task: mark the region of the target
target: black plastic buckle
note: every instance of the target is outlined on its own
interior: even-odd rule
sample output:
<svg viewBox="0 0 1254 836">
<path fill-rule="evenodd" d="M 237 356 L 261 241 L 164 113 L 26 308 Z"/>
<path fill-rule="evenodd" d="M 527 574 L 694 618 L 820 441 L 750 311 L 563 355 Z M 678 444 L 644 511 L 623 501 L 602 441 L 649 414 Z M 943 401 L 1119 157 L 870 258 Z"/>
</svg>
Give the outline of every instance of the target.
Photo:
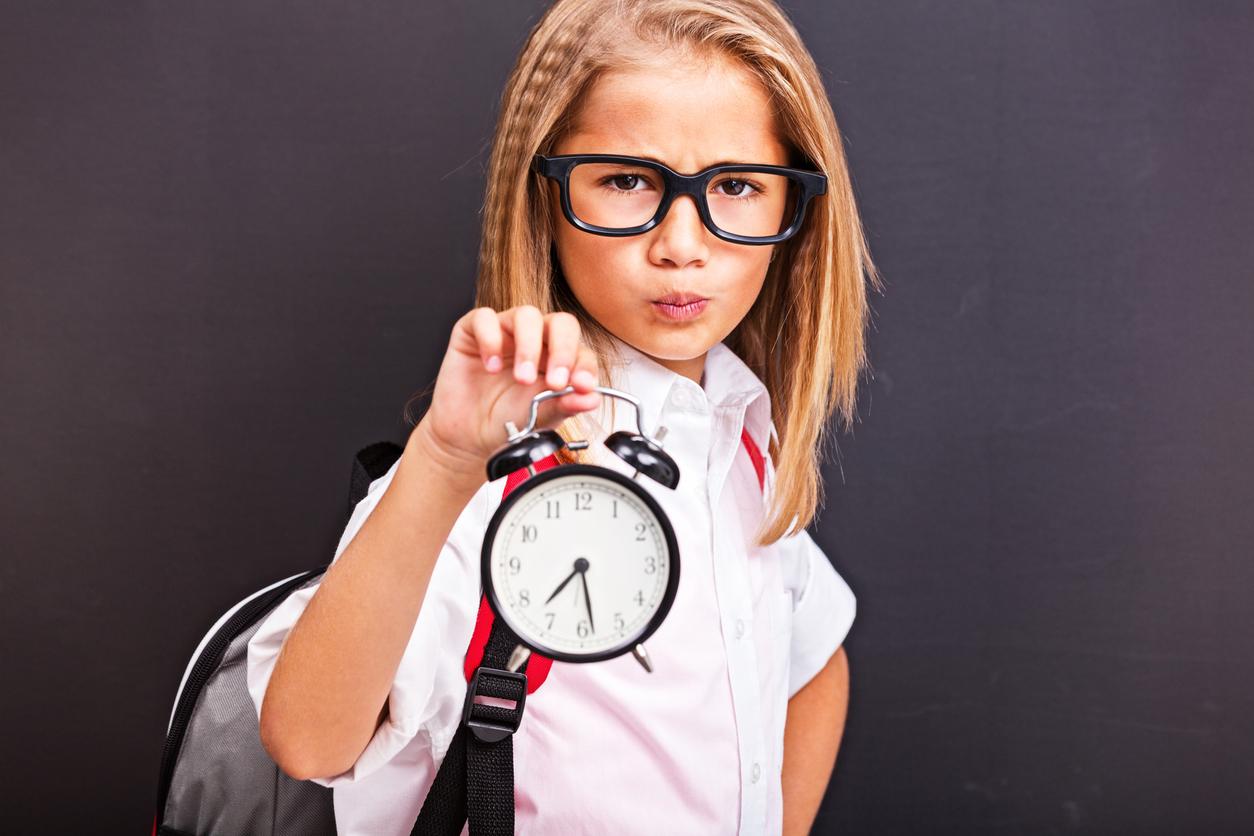
<svg viewBox="0 0 1254 836">
<path fill-rule="evenodd" d="M 525 673 L 504 670 L 481 666 L 474 673 L 468 686 L 462 716 L 462 724 L 468 726 L 478 740 L 488 743 L 495 743 L 516 732 L 521 722 L 527 691 L 527 678 Z M 474 702 L 476 695 L 517 701 L 513 709 L 500 706 L 482 704 Z"/>
</svg>

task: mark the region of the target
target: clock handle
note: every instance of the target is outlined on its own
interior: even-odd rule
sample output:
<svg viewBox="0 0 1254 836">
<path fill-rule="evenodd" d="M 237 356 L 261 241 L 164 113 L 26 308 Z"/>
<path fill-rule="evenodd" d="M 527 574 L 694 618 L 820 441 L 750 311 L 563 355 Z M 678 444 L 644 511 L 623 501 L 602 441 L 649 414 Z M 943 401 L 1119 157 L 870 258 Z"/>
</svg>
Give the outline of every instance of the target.
<svg viewBox="0 0 1254 836">
<path fill-rule="evenodd" d="M 509 441 L 513 441 L 515 436 L 520 437 L 534 431 L 536 426 L 539 405 L 549 399 L 563 396 L 575 392 L 574 386 L 568 386 L 560 390 L 547 390 L 536 395 L 532 400 L 529 411 L 528 424 L 521 430 L 516 430 L 511 423 L 506 423 L 507 431 L 510 435 Z M 614 397 L 625 401 L 633 407 L 636 419 L 636 425 L 639 435 L 650 439 L 659 445 L 664 431 L 660 430 L 651 438 L 644 428 L 640 401 L 633 395 L 625 391 L 603 386 L 595 386 L 594 390 L 606 396 Z"/>
</svg>

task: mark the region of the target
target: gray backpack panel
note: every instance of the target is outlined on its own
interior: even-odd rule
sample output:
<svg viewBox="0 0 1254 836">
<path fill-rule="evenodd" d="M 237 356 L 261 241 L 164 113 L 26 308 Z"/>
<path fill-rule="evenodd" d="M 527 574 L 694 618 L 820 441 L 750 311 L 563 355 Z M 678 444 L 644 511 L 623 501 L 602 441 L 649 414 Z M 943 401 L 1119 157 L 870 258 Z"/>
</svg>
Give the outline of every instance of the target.
<svg viewBox="0 0 1254 836">
<path fill-rule="evenodd" d="M 318 582 L 320 569 L 258 592 L 235 607 L 220 626 L 215 627 L 192 662 L 172 718 L 163 765 L 163 779 L 170 772 L 157 832 L 163 836 L 207 836 L 215 834 L 278 836 L 334 836 L 336 831 L 330 789 L 309 781 L 296 781 L 282 772 L 262 747 L 255 707 L 247 688 L 247 644 L 269 612 L 294 590 Z M 224 643 L 221 659 L 215 666 L 213 658 Z"/>
</svg>

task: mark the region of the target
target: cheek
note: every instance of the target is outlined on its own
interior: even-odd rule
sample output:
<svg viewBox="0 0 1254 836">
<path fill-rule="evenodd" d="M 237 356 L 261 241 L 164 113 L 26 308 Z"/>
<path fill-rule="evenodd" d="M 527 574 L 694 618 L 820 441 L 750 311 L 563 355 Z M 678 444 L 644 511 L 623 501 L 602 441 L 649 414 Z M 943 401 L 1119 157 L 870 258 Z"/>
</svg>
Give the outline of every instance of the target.
<svg viewBox="0 0 1254 836">
<path fill-rule="evenodd" d="M 754 247 L 752 252 L 742 254 L 736 269 L 736 275 L 741 278 L 734 283 L 730 293 L 745 310 L 753 304 L 763 287 L 770 266 L 770 249 L 763 247 Z"/>
<path fill-rule="evenodd" d="M 571 290 L 584 308 L 590 312 L 605 308 L 607 303 L 625 295 L 628 290 L 624 279 L 634 274 L 638 268 L 633 269 L 633 263 L 642 257 L 633 250 L 633 242 L 629 239 L 618 239 L 587 234 L 571 228 L 557 232 L 555 242 L 563 273 Z M 610 280 L 617 275 L 618 280 Z"/>
</svg>

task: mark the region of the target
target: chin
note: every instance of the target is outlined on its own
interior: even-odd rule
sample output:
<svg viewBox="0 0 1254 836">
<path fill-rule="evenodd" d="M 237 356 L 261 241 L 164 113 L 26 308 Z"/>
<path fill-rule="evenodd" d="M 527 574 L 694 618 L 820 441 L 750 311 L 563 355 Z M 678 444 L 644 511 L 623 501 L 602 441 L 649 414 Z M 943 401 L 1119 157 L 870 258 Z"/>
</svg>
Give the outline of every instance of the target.
<svg viewBox="0 0 1254 836">
<path fill-rule="evenodd" d="M 655 329 L 636 346 L 645 353 L 660 360 L 677 361 L 686 361 L 698 358 L 706 354 L 716 341 L 706 333 L 704 329 L 699 330 L 694 328 L 660 335 Z"/>
</svg>

